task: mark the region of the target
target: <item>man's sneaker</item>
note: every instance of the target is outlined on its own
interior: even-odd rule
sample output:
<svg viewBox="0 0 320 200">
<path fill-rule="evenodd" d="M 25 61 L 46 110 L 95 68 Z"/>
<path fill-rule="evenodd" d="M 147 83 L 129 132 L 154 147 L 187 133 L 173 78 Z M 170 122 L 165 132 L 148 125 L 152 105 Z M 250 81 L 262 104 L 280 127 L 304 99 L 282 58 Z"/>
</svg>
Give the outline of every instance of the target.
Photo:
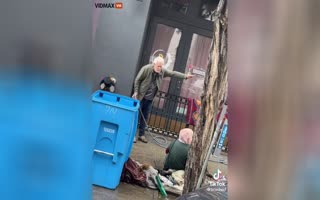
<svg viewBox="0 0 320 200">
<path fill-rule="evenodd" d="M 146 140 L 145 136 L 139 136 L 138 139 L 143 142 L 146 143 L 148 143 L 147 138 Z"/>
<path fill-rule="evenodd" d="M 132 142 L 136 143 L 136 137 L 134 137 L 134 141 Z"/>
</svg>

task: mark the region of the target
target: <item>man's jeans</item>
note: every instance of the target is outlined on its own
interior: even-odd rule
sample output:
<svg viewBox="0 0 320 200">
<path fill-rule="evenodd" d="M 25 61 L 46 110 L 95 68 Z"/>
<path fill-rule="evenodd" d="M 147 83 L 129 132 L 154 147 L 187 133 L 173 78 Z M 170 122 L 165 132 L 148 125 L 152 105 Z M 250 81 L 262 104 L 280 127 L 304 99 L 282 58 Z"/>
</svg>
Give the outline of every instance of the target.
<svg viewBox="0 0 320 200">
<path fill-rule="evenodd" d="M 145 133 L 146 123 L 144 122 L 146 121 L 147 123 L 148 121 L 148 117 L 150 110 L 151 112 L 152 104 L 152 100 L 148 100 L 143 98 L 140 102 L 140 108 L 142 112 L 142 114 L 143 116 L 142 118 L 141 113 L 140 111 L 139 114 L 139 123 L 140 121 L 139 128 L 139 136 L 143 136 Z M 143 118 L 144 116 L 144 118 L 143 120 Z M 144 120 L 145 119 L 145 120 L 145 121 Z"/>
</svg>

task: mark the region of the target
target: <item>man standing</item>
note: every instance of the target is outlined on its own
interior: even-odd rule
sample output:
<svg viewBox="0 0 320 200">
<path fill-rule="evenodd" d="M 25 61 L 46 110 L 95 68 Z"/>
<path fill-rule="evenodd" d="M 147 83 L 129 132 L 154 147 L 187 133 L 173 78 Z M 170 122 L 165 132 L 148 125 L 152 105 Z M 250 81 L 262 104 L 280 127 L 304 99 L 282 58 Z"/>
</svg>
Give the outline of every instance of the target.
<svg viewBox="0 0 320 200">
<path fill-rule="evenodd" d="M 179 72 L 163 69 L 164 61 L 163 57 L 156 57 L 153 62 L 153 64 L 149 64 L 142 67 L 137 76 L 134 83 L 134 93 L 132 97 L 133 98 L 140 100 L 140 108 L 143 115 L 139 114 L 139 122 L 140 120 L 139 129 L 139 135 L 138 139 L 146 144 L 148 142 L 144 135 L 145 133 L 146 121 L 148 120 L 148 116 L 152 106 L 152 102 L 161 84 L 164 77 L 174 77 L 182 79 L 188 79 L 194 76 L 190 74 L 184 74 Z"/>
</svg>

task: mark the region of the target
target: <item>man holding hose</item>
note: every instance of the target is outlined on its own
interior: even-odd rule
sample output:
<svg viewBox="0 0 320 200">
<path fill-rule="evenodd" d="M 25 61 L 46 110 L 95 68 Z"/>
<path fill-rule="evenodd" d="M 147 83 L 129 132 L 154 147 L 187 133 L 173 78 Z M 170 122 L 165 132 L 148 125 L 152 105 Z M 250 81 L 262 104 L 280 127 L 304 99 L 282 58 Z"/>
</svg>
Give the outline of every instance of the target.
<svg viewBox="0 0 320 200">
<path fill-rule="evenodd" d="M 141 113 L 139 113 L 139 119 L 140 123 L 138 129 L 139 127 L 139 135 L 138 139 L 146 144 L 148 142 L 144 135 L 145 135 L 146 121 L 148 120 L 148 116 L 152 106 L 152 102 L 155 96 L 161 85 L 162 81 L 164 77 L 173 77 L 183 79 L 191 79 L 194 75 L 189 74 L 185 74 L 175 71 L 168 70 L 163 68 L 164 63 L 164 59 L 161 57 L 156 57 L 151 65 L 149 64 L 142 67 L 137 76 L 134 83 L 134 93 L 132 98 L 140 100 L 140 105 Z"/>
</svg>

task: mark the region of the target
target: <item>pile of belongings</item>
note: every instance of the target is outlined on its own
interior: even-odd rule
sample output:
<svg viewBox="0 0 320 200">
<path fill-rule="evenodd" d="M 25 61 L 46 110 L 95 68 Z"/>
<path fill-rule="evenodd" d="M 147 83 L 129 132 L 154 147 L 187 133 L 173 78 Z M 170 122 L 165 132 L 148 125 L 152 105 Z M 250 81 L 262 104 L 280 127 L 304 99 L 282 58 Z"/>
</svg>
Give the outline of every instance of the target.
<svg viewBox="0 0 320 200">
<path fill-rule="evenodd" d="M 160 178 L 163 183 L 164 187 L 166 190 L 167 191 L 178 195 L 182 195 L 182 193 L 184 185 L 184 170 L 170 170 L 166 171 L 160 170 Z"/>
<path fill-rule="evenodd" d="M 135 184 L 143 187 L 147 187 L 151 189 L 157 189 L 158 187 L 156 177 L 158 175 L 164 188 L 166 191 L 174 194 L 181 195 L 183 190 L 184 182 L 184 170 L 177 170 L 179 171 L 171 170 L 166 171 L 162 170 L 157 170 L 149 164 L 141 164 L 133 159 L 129 158 L 125 164 L 122 173 L 121 177 L 121 181 L 126 183 Z"/>
</svg>

